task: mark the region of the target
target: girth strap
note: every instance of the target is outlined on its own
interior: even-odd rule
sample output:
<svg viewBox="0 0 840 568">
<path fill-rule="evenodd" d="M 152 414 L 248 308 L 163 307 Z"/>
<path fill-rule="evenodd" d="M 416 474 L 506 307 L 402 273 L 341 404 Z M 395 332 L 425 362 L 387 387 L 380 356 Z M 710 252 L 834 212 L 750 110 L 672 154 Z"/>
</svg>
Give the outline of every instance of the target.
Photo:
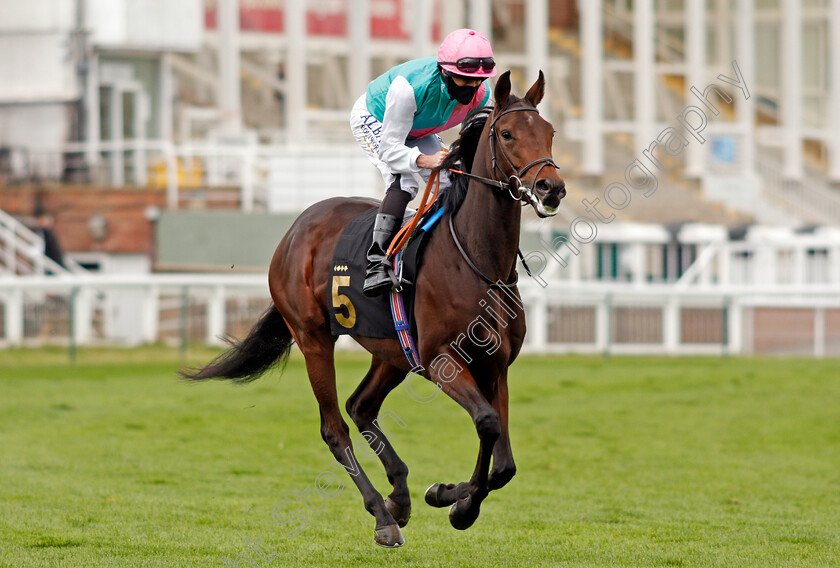
<svg viewBox="0 0 840 568">
<path fill-rule="evenodd" d="M 407 360 L 411 366 L 414 372 L 421 368 L 420 357 L 411 333 L 408 315 L 405 308 L 401 288 L 393 287 L 389 295 L 391 311 L 396 333 Z M 395 260 L 398 272 L 396 277 L 401 279 L 402 265 L 402 251 L 397 253 Z"/>
</svg>

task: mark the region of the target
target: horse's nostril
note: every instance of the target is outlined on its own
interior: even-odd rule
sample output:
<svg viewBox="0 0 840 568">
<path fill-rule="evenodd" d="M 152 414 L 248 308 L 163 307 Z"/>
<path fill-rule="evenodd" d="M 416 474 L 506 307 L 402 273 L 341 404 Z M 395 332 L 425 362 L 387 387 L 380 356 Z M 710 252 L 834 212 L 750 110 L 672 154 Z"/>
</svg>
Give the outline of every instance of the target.
<svg viewBox="0 0 840 568">
<path fill-rule="evenodd" d="M 562 198 L 566 195 L 565 182 L 562 180 L 558 183 L 551 182 L 550 180 L 542 179 L 537 181 L 535 187 L 540 194 L 551 195 L 555 195 Z"/>
<path fill-rule="evenodd" d="M 552 193 L 554 189 L 554 184 L 550 183 L 549 181 L 544 179 L 537 180 L 537 182 L 535 187 L 539 193 L 544 194 Z"/>
</svg>

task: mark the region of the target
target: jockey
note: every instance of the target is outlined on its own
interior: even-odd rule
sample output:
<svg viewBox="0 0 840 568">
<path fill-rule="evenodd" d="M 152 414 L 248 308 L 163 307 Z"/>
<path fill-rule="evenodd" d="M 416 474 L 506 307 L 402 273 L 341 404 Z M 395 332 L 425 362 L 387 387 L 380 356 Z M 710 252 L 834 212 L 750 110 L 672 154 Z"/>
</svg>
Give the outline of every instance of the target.
<svg viewBox="0 0 840 568">
<path fill-rule="evenodd" d="M 488 104 L 489 90 L 483 80 L 496 75 L 495 64 L 489 40 L 481 33 L 468 29 L 459 29 L 449 34 L 440 45 L 437 58 L 431 57 L 412 60 L 397 66 L 372 81 L 352 109 L 350 122 L 354 137 L 382 175 L 387 189 L 376 216 L 371 246 L 367 254 L 368 262 L 363 291 L 368 297 L 385 293 L 392 286 L 388 271 L 393 269 L 385 253 L 389 243 L 401 225 L 407 204 L 418 192 L 418 174 L 427 181 L 432 168 L 439 168 L 446 154 L 438 133 L 463 122 L 472 111 Z M 441 190 L 450 183 L 447 175 L 440 175 Z"/>
</svg>

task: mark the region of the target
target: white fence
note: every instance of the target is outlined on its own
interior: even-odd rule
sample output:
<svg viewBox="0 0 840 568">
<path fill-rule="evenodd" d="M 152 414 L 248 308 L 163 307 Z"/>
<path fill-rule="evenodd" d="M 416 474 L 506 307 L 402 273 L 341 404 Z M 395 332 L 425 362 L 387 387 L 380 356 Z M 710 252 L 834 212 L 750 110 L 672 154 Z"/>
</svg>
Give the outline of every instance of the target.
<svg viewBox="0 0 840 568">
<path fill-rule="evenodd" d="M 85 270 L 70 258 L 65 259 L 66 268 L 44 255 L 45 246 L 43 238 L 29 229 L 22 223 L 0 209 L 0 275 L 33 274 L 43 275 L 46 271 L 55 274 L 63 274 L 68 272 L 81 273 Z"/>
<path fill-rule="evenodd" d="M 840 298 L 835 287 L 746 287 L 682 289 L 674 285 L 652 285 L 642 288 L 618 283 L 551 284 L 544 289 L 531 280 L 522 282 L 521 291 L 526 305 L 528 324 L 525 351 L 538 353 L 671 354 L 675 355 L 772 354 L 815 356 L 840 356 Z M 78 345 L 104 345 L 161 342 L 177 345 L 192 341 L 217 344 L 224 333 L 242 337 L 270 303 L 265 275 L 194 275 L 80 276 L 0 278 L 0 345 L 41 345 L 47 343 Z M 130 310 L 130 329 L 113 326 L 114 310 Z"/>
<path fill-rule="evenodd" d="M 724 291 L 732 287 L 749 290 L 769 286 L 778 291 L 802 288 L 808 290 L 824 288 L 837 294 L 840 290 L 840 232 L 837 228 L 825 227 L 808 234 L 797 234 L 786 228 L 754 227 L 749 235 L 750 240 L 740 241 L 721 241 L 705 244 L 699 251 L 696 259 L 680 278 L 677 286 L 682 289 L 698 286 Z"/>
<path fill-rule="evenodd" d="M 768 287 L 693 288 L 687 289 L 674 285 L 652 285 L 640 288 L 629 285 L 588 283 L 584 286 L 526 286 L 522 291 L 528 312 L 528 335 L 525 348 L 531 352 L 631 354 L 706 355 L 738 355 L 763 354 L 818 356 L 840 356 L 840 298 L 835 287 L 786 288 Z"/>
<path fill-rule="evenodd" d="M 221 334 L 238 332 L 235 325 L 239 318 L 246 318 L 248 327 L 270 303 L 266 277 L 257 275 L 100 275 L 0 278 L 0 301 L 2 305 L 2 331 L 0 341 L 8 345 L 55 343 L 69 343 L 82 345 L 169 342 L 192 339 L 218 345 Z M 204 330 L 199 338 L 194 334 L 197 328 Z M 233 308 L 230 314 L 226 311 L 230 304 Z"/>
</svg>

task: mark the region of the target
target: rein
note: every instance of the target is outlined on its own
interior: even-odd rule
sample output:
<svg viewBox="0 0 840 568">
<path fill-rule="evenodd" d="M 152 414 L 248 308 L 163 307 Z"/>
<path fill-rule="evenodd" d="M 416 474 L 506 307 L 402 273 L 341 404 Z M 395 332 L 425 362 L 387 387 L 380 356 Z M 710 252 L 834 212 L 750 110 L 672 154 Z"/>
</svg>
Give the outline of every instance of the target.
<svg viewBox="0 0 840 568">
<path fill-rule="evenodd" d="M 432 206 L 437 198 L 440 184 L 439 177 L 439 171 L 432 171 L 427 182 L 420 204 L 417 211 L 409 223 L 402 227 L 396 234 L 386 252 L 389 257 L 394 255 L 406 246 L 420 219 Z M 433 186 L 435 191 L 429 200 L 430 191 Z"/>
<path fill-rule="evenodd" d="M 493 281 L 484 275 L 476 265 L 472 262 L 459 240 L 456 234 L 453 223 L 453 215 L 448 215 L 448 223 L 451 235 L 455 243 L 458 250 L 468 265 L 479 277 L 483 281 L 491 287 L 500 287 L 509 288 L 515 286 L 518 281 L 518 273 L 515 269 L 513 278 L 510 282 L 502 283 L 498 281 Z M 518 249 L 517 251 L 529 276 L 532 274 L 524 261 L 521 251 Z"/>
</svg>

